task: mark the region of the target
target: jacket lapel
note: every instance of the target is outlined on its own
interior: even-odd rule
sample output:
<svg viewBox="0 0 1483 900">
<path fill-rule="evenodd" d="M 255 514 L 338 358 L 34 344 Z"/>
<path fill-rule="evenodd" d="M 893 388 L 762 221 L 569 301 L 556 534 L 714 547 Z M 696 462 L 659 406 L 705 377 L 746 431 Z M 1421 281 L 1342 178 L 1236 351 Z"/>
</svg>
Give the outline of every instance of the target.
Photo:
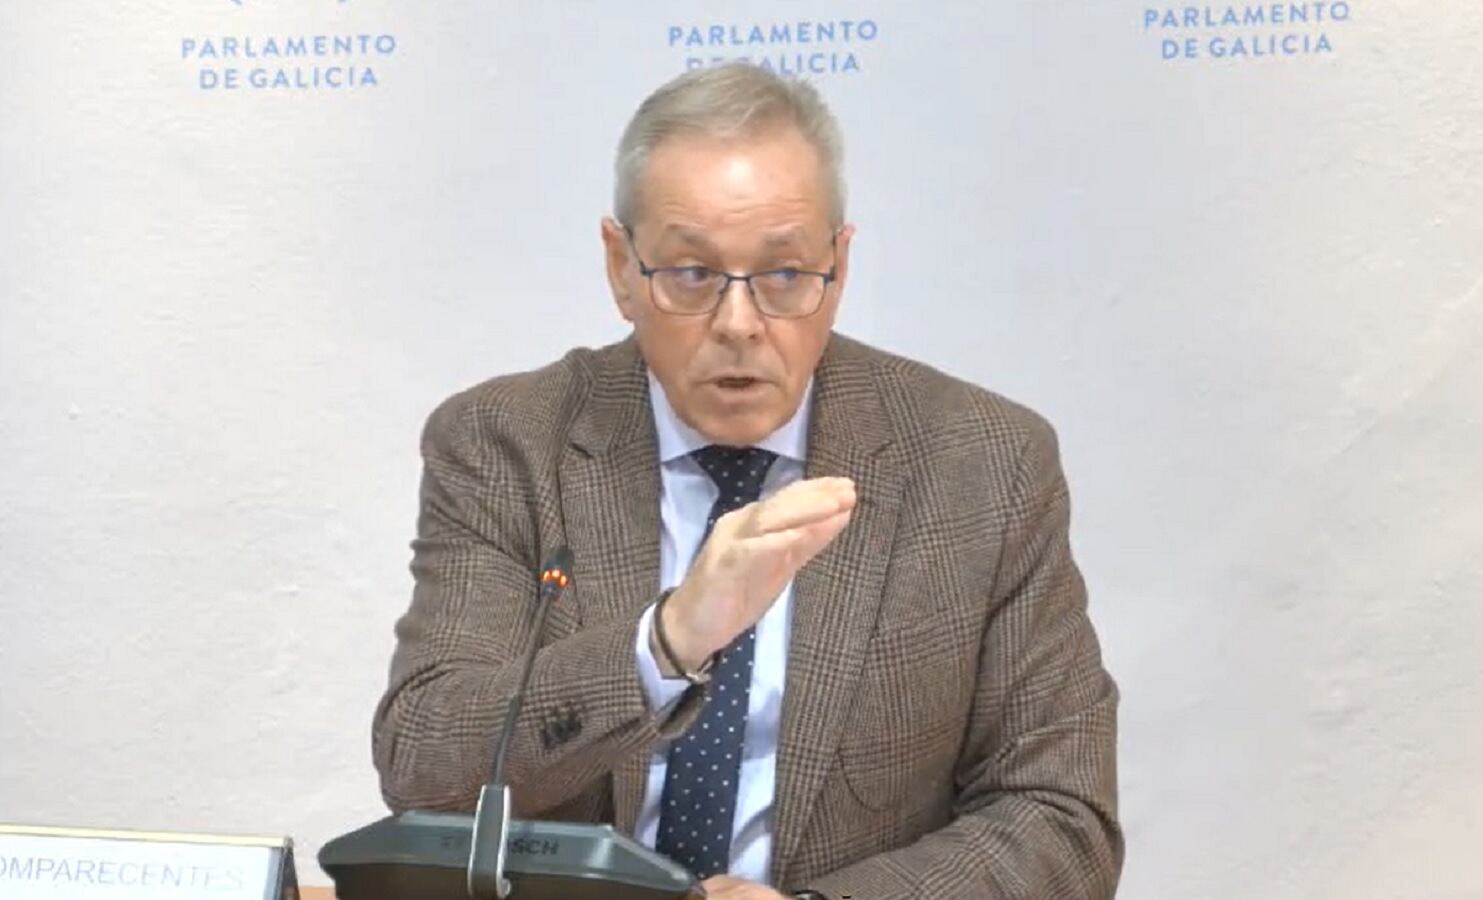
<svg viewBox="0 0 1483 900">
<path fill-rule="evenodd" d="M 807 827 L 814 803 L 834 757 L 874 625 L 892 545 L 903 477 L 893 455 L 883 451 L 891 441 L 891 427 L 863 350 L 857 343 L 834 336 L 815 375 L 815 389 L 806 476 L 844 475 L 855 479 L 858 502 L 851 522 L 834 542 L 795 577 L 791 632 L 778 752 L 774 842 L 771 868 L 772 882 L 778 884 Z"/>
<path fill-rule="evenodd" d="M 559 490 L 566 534 L 575 556 L 574 583 L 583 626 L 633 614 L 656 598 L 659 590 L 660 480 L 656 444 L 644 365 L 632 338 L 594 354 L 588 401 L 572 424 L 571 445 L 562 456 Z M 633 834 L 645 787 L 648 759 L 640 752 L 613 771 L 614 825 L 625 834 Z"/>
</svg>

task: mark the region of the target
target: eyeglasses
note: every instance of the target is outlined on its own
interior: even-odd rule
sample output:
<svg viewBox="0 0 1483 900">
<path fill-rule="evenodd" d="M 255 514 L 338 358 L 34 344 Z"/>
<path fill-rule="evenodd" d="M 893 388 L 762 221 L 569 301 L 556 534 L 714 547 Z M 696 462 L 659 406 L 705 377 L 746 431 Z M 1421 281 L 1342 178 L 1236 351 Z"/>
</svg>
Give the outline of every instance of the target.
<svg viewBox="0 0 1483 900">
<path fill-rule="evenodd" d="M 623 225 L 638 264 L 640 274 L 649 281 L 651 302 L 661 311 L 670 314 L 691 316 L 708 315 L 717 308 L 733 282 L 743 282 L 761 313 L 772 318 L 804 318 L 812 315 L 821 307 L 828 285 L 837 279 L 837 262 L 827 273 L 787 267 L 741 275 L 734 274 L 698 265 L 662 267 L 648 267 L 639 255 L 632 229 Z M 831 236 L 831 251 L 837 253 L 837 233 Z"/>
</svg>

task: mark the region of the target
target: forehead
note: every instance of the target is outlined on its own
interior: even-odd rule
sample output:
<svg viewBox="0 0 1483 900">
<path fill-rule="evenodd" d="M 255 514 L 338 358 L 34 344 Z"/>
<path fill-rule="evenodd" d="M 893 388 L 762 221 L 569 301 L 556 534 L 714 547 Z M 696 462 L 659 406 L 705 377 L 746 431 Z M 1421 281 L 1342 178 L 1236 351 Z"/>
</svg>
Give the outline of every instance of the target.
<svg viewBox="0 0 1483 900">
<path fill-rule="evenodd" d="M 818 152 L 795 128 L 779 128 L 755 135 L 735 137 L 675 136 L 662 141 L 652 150 L 640 182 L 639 214 L 648 224 L 666 230 L 709 231 L 739 227 L 775 234 L 812 228 L 827 222 L 831 200 L 828 180 Z"/>
</svg>

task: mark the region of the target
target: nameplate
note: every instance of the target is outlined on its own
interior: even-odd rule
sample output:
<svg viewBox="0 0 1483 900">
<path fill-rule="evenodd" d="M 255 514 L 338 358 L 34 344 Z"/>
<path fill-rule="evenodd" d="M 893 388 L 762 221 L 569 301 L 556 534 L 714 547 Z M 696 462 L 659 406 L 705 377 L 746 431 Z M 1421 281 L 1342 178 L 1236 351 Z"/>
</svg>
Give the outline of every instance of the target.
<svg viewBox="0 0 1483 900">
<path fill-rule="evenodd" d="M 0 825 L 0 896 L 10 900 L 196 900 L 296 900 L 298 894 L 290 839 Z"/>
</svg>

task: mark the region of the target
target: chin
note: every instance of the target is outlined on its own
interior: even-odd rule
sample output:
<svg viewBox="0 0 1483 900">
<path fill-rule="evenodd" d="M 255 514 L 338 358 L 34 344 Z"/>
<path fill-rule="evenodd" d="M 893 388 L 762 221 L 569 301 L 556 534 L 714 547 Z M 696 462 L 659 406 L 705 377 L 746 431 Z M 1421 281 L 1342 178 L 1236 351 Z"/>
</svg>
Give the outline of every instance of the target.
<svg viewBox="0 0 1483 900">
<path fill-rule="evenodd" d="M 752 414 L 739 415 L 733 414 L 719 414 L 705 417 L 698 429 L 707 439 L 719 444 L 731 446 L 749 446 L 760 442 L 779 427 L 782 422 L 774 422 L 775 416 Z"/>
</svg>

